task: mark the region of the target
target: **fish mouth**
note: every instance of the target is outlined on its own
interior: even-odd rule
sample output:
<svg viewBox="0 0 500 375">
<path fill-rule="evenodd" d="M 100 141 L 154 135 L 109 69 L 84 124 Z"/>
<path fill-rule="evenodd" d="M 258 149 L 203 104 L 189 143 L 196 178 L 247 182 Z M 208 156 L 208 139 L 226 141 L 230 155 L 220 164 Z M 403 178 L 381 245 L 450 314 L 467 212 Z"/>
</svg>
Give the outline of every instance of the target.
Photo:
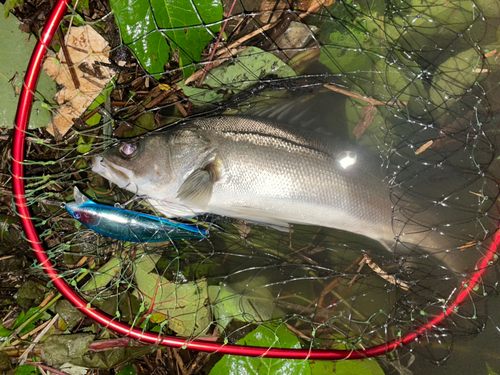
<svg viewBox="0 0 500 375">
<path fill-rule="evenodd" d="M 133 179 L 133 172 L 126 168 L 117 165 L 107 160 L 100 156 L 94 156 L 91 162 L 92 166 L 92 170 L 110 181 L 114 183 L 121 188 L 126 188 L 130 186 Z"/>
</svg>

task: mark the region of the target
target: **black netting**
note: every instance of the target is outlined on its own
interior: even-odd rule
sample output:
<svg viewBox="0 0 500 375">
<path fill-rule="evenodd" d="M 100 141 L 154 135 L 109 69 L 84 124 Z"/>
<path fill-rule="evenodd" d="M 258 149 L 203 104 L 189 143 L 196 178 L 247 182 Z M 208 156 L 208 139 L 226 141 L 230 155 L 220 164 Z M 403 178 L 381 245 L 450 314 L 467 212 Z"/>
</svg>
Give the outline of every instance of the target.
<svg viewBox="0 0 500 375">
<path fill-rule="evenodd" d="M 53 136 L 38 130 L 29 134 L 26 186 L 40 233 L 63 277 L 93 304 L 132 325 L 189 338 L 209 337 L 233 344 L 261 324 L 284 325 L 307 348 L 361 349 L 390 341 L 427 324 L 449 307 L 467 283 L 481 258 L 490 253 L 498 222 L 497 141 L 497 30 L 500 17 L 496 3 L 485 1 L 417 1 L 361 1 L 296 3 L 247 1 L 223 4 L 225 20 L 191 20 L 187 28 L 157 24 L 155 29 L 140 30 L 135 40 L 117 39 L 111 15 L 97 24 L 109 26 L 111 66 L 118 74 L 95 112 L 102 115 L 95 125 L 88 125 L 89 111 L 66 133 Z M 109 205 L 135 198 L 126 208 L 161 215 L 133 192 L 118 188 L 91 170 L 88 161 L 121 138 L 163 132 L 163 126 L 186 117 L 260 113 L 281 122 L 298 108 L 306 110 L 295 115 L 297 123 L 353 144 L 369 154 L 389 189 L 394 243 L 384 245 L 356 234 L 364 230 L 353 226 L 352 233 L 316 226 L 294 224 L 284 230 L 207 213 L 184 221 L 209 230 L 207 239 L 177 240 L 167 243 L 130 243 L 107 239 L 78 224 L 59 205 L 71 200 L 75 184 L 92 200 Z M 454 315 L 400 352 L 417 351 L 438 362 L 448 357 L 455 339 L 470 337 L 481 331 L 487 319 L 485 302 L 496 290 L 497 268 L 495 260 Z M 128 46 L 140 57 L 139 46 L 158 34 L 170 49 L 165 72 L 145 71 L 127 50 Z M 197 55 L 182 44 L 177 33 L 189 34 L 203 30 L 208 45 Z M 203 18 L 202 2 L 193 2 L 190 9 Z M 113 9 L 123 29 L 120 11 Z M 150 2 L 153 16 L 157 5 Z M 222 24 L 226 29 L 219 39 Z M 369 188 L 360 182 L 360 190 Z"/>
</svg>

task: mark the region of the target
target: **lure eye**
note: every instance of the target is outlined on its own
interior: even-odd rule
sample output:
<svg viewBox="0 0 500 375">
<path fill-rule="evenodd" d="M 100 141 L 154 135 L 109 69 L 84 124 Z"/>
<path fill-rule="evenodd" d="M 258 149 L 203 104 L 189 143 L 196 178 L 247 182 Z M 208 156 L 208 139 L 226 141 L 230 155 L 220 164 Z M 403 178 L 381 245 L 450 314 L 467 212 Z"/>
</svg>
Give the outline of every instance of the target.
<svg viewBox="0 0 500 375">
<path fill-rule="evenodd" d="M 130 159 L 136 155 L 139 149 L 139 144 L 137 143 L 124 143 L 120 146 L 119 150 L 121 154 L 124 158 Z"/>
<path fill-rule="evenodd" d="M 82 217 L 81 216 L 80 212 L 74 212 L 74 218 L 78 220 Z"/>
</svg>

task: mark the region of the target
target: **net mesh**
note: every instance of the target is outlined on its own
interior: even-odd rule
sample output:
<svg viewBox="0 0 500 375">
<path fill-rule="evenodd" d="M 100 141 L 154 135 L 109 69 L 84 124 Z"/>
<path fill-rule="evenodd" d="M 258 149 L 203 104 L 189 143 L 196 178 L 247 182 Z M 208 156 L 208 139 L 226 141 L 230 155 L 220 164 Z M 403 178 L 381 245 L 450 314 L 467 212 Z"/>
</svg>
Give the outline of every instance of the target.
<svg viewBox="0 0 500 375">
<path fill-rule="evenodd" d="M 284 327 L 299 339 L 303 348 L 358 350 L 387 342 L 422 327 L 448 308 L 490 248 L 498 220 L 496 165 L 497 80 L 496 50 L 499 9 L 493 1 L 419 1 L 270 2 L 242 1 L 223 3 L 224 19 L 214 19 L 204 7 L 204 2 L 185 2 L 186 25 L 160 23 L 160 8 L 151 0 L 148 14 L 155 19 L 145 28 L 137 27 L 135 39 L 123 34 L 126 17 L 119 3 L 111 3 L 122 31 L 122 40 L 110 12 L 88 25 L 106 29 L 111 48 L 109 68 L 119 72 L 99 104 L 82 115 L 67 133 L 50 135 L 44 130 L 29 131 L 26 167 L 28 197 L 39 231 L 62 277 L 93 305 L 134 326 L 164 334 L 234 343 L 259 326 Z M 81 226 L 66 214 L 60 203 L 71 201 L 75 184 L 90 198 L 103 204 L 126 203 L 129 209 L 151 213 L 155 210 L 127 191 L 119 189 L 91 171 L 88 160 L 123 137 L 139 135 L 185 117 L 246 110 L 261 105 L 269 107 L 284 100 L 299 104 L 307 100 L 334 119 L 324 127 L 379 155 L 393 203 L 392 227 L 397 244 L 391 253 L 376 243 L 354 234 L 323 227 L 293 225 L 289 232 L 209 214 L 192 220 L 203 229 L 210 228 L 210 236 L 201 240 L 178 240 L 167 243 L 128 243 L 109 239 Z M 498 266 L 494 263 L 453 316 L 395 355 L 418 350 L 437 363 L 448 357 L 454 339 L 469 337 L 481 331 L 487 318 L 485 304 L 496 288 Z M 141 48 L 153 38 L 161 38 L 170 53 L 154 56 L 167 65 L 167 71 L 144 71 L 129 51 L 129 47 L 141 61 Z M 207 41 L 198 53 L 187 48 L 179 33 Z M 67 28 L 81 18 L 76 7 L 63 24 Z M 314 101 L 319 93 L 332 102 Z M 86 120 L 100 116 L 91 127 Z"/>
</svg>

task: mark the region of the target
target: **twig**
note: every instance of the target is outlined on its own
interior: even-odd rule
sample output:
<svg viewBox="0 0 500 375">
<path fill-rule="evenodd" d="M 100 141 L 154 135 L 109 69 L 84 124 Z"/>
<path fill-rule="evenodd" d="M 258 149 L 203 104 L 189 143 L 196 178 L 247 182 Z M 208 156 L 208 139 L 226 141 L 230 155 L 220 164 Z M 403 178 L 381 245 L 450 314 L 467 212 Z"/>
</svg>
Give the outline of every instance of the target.
<svg viewBox="0 0 500 375">
<path fill-rule="evenodd" d="M 216 51 L 218 45 L 221 39 L 229 19 L 228 19 L 231 15 L 237 0 L 234 0 L 228 13 L 227 18 L 223 24 L 223 25 L 219 34 L 216 42 L 208 60 L 208 64 L 204 67 L 202 75 L 199 84 L 196 86 L 200 87 L 208 71 L 212 60 Z"/>
<path fill-rule="evenodd" d="M 323 302 L 325 297 L 329 292 L 335 288 L 335 287 L 339 282 L 339 278 L 337 277 L 324 288 L 321 293 L 318 301 L 318 305 L 321 309 L 323 306 Z M 365 259 L 361 256 L 360 256 L 351 264 L 350 264 L 348 268 L 344 271 L 342 272 L 346 273 L 350 272 L 356 264 L 360 264 L 358 263 L 363 259 Z M 358 274 L 360 270 L 359 268 L 358 272 Z"/>
<path fill-rule="evenodd" d="M 31 336 L 35 334 L 46 327 L 46 326 L 50 324 L 50 321 L 47 321 L 45 322 L 31 331 L 27 333 L 21 337 L 20 338 L 20 340 L 17 340 L 13 342 L 12 342 L 11 346 L 15 346 L 21 343 L 21 340 L 24 340 Z"/>
<path fill-rule="evenodd" d="M 183 375 L 187 375 L 186 369 L 185 368 L 184 363 L 181 357 L 178 352 L 178 349 L 172 348 L 170 348 L 174 357 L 175 357 L 177 364 L 180 370 Z"/>
<path fill-rule="evenodd" d="M 229 50 L 218 56 L 218 60 L 210 63 L 205 66 L 205 69 L 197 71 L 190 76 L 190 77 L 186 79 L 184 85 L 187 85 L 195 81 L 203 75 L 204 73 L 209 71 L 219 66 L 226 61 L 231 57 L 236 55 L 242 51 L 246 49 L 246 47 L 239 47 L 241 48 Z M 199 83 L 198 87 L 201 85 Z"/>
<path fill-rule="evenodd" d="M 68 68 L 74 85 L 77 91 L 80 87 L 80 83 L 77 75 L 72 61 L 63 36 L 60 26 L 59 25 L 57 32 L 58 39 L 65 58 L 65 62 Z"/>
<path fill-rule="evenodd" d="M 210 358 L 208 354 L 203 352 L 199 352 L 195 360 L 188 371 L 186 375 L 192 375 L 196 373 L 199 373 L 200 368 L 203 367 Z"/>
<path fill-rule="evenodd" d="M 26 137 L 26 141 L 33 143 L 39 143 L 50 144 L 53 142 L 50 140 L 46 140 L 34 137 Z M 8 135 L 0 135 L 0 141 L 9 140 L 10 136 Z"/>
<path fill-rule="evenodd" d="M 410 290 L 410 286 L 406 283 L 392 275 L 390 275 L 385 271 L 380 268 L 367 254 L 364 254 L 364 258 L 360 263 L 360 270 L 365 263 L 367 265 L 380 277 L 394 285 L 395 285 L 406 291 Z"/>
<path fill-rule="evenodd" d="M 350 92 L 346 90 L 328 84 L 324 84 L 324 87 L 331 90 L 342 94 L 351 97 L 362 100 L 373 105 L 392 105 L 396 104 L 401 105 L 407 105 L 407 101 L 396 101 L 384 102 L 368 97 L 361 95 L 357 93 Z"/>
<path fill-rule="evenodd" d="M 53 373 L 59 375 L 69 375 L 69 374 L 60 370 L 50 367 L 39 362 L 33 362 L 29 360 L 27 360 L 26 363 L 32 366 L 36 366 Z"/>
<path fill-rule="evenodd" d="M 363 135 L 366 130 L 372 123 L 374 119 L 378 112 L 376 107 L 372 104 L 366 104 L 362 111 L 361 116 L 359 121 L 353 130 L 353 135 L 358 139 Z"/>
<path fill-rule="evenodd" d="M 288 323 L 286 323 L 287 328 L 298 336 L 305 340 L 309 342 L 311 341 L 311 337 L 308 336 L 303 333 L 299 330 L 295 328 Z"/>
<path fill-rule="evenodd" d="M 433 140 L 430 140 L 423 145 L 417 150 L 415 151 L 415 155 L 419 155 L 420 154 L 433 145 Z"/>
<path fill-rule="evenodd" d="M 29 354 L 33 348 L 34 348 L 47 332 L 55 323 L 59 317 L 59 314 L 56 314 L 48 323 L 43 329 L 37 336 L 26 350 L 21 356 L 19 359 L 19 365 L 23 365 L 26 361 Z"/>
<path fill-rule="evenodd" d="M 248 34 L 234 42 L 230 45 L 229 46 L 219 50 L 220 51 L 215 54 L 218 56 L 227 51 L 227 50 L 231 50 L 238 47 L 243 43 L 257 35 L 272 28 L 273 27 L 278 23 L 276 21 L 275 23 L 269 24 L 266 25 Z"/>
</svg>

